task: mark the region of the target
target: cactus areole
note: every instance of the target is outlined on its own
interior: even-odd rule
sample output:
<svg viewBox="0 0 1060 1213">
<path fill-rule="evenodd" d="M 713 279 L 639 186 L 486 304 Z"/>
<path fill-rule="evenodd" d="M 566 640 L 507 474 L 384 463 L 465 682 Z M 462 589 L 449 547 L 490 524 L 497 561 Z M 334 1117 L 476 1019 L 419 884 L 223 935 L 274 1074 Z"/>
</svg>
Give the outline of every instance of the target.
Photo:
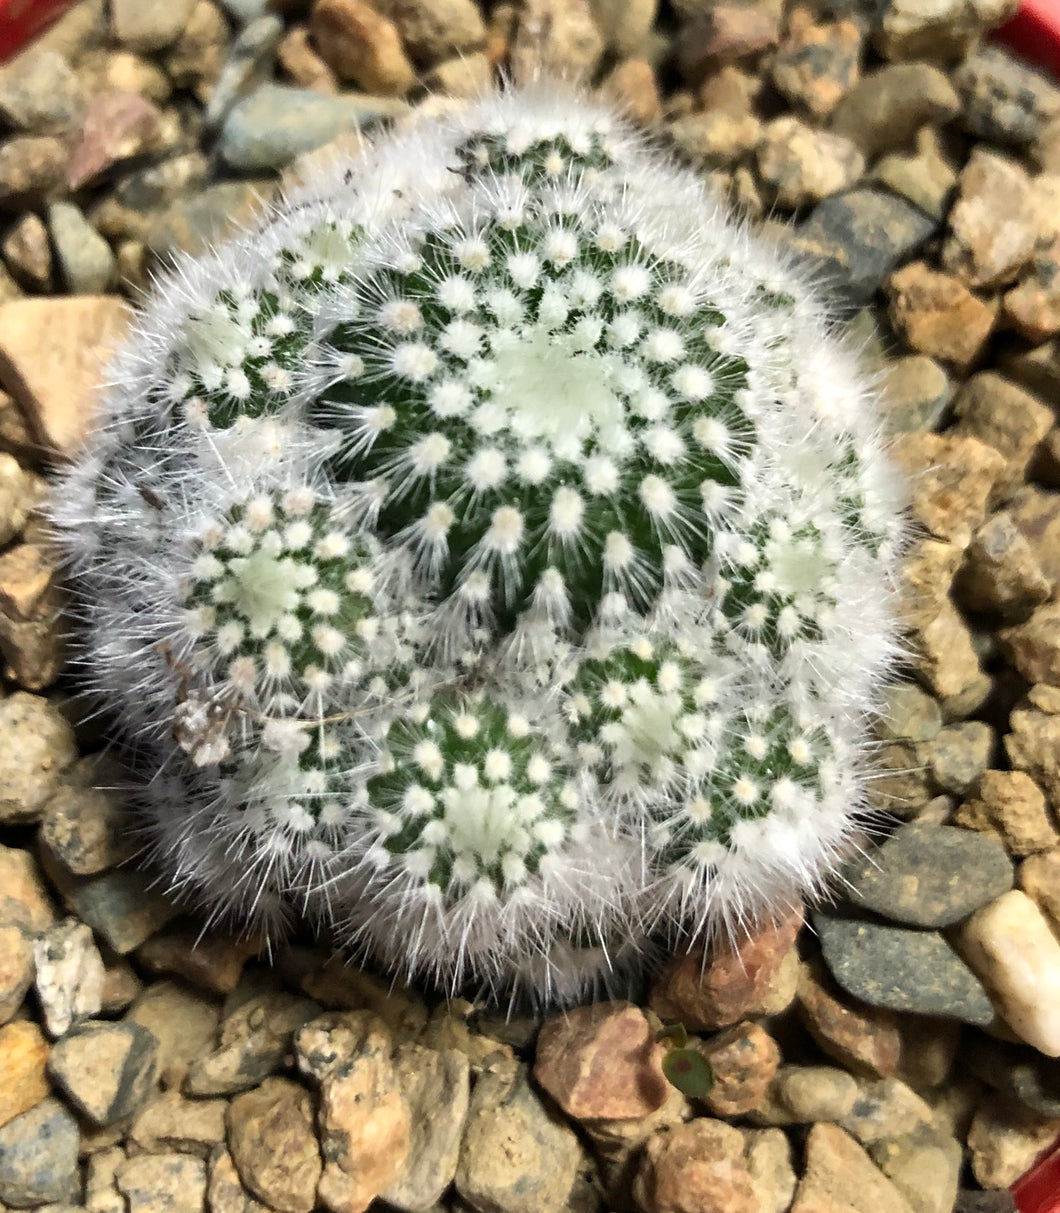
<svg viewBox="0 0 1060 1213">
<path fill-rule="evenodd" d="M 212 917 L 278 935 L 298 918 L 407 977 L 569 1001 L 641 956 L 651 937 L 690 938 L 738 929 L 822 888 L 863 814 L 868 725 L 896 650 L 895 579 L 903 532 L 901 484 L 885 458 L 873 395 L 806 283 L 781 254 L 724 213 L 703 184 L 602 109 L 561 90 L 542 86 L 490 96 L 457 113 L 423 120 L 318 173 L 249 231 L 163 280 L 112 368 L 100 425 L 58 483 L 52 517 L 74 589 L 81 666 L 136 777 L 135 810 L 173 890 Z"/>
</svg>

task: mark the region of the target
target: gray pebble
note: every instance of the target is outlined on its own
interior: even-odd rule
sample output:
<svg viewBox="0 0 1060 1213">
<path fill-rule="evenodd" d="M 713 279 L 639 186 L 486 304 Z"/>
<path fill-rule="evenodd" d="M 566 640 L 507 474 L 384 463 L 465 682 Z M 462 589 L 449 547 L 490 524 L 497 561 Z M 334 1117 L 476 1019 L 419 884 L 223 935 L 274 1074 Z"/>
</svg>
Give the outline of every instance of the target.
<svg viewBox="0 0 1060 1213">
<path fill-rule="evenodd" d="M 230 18 L 239 24 L 245 24 L 266 14 L 269 9 L 269 0 L 220 0 L 220 6 Z"/>
<path fill-rule="evenodd" d="M 991 837 L 955 827 L 912 824 L 901 827 L 877 849 L 857 858 L 843 873 L 851 885 L 850 900 L 890 919 L 922 927 L 939 928 L 957 923 L 1013 887 L 1013 867 L 1003 847 Z"/>
<path fill-rule="evenodd" d="M 321 146 L 345 131 L 368 127 L 383 119 L 407 113 L 408 105 L 395 98 L 352 95 L 330 97 L 308 90 L 270 84 L 263 86 L 238 102 L 230 111 L 221 130 L 220 153 L 232 167 L 247 169 L 280 168 L 300 154 Z"/>
<path fill-rule="evenodd" d="M 1012 1095 L 1028 1108 L 1042 1116 L 1060 1119 L 1060 1059 L 1046 1057 L 1030 1045 L 1011 1043 L 979 1033 L 969 1034 L 962 1047 L 961 1056 L 963 1064 L 976 1076 L 994 1088 Z"/>
<path fill-rule="evenodd" d="M 823 269 L 833 275 L 838 291 L 858 306 L 867 303 L 892 269 L 931 237 L 937 226 L 936 222 L 912 205 L 888 192 L 870 188 L 857 188 L 844 194 L 824 199 L 798 229 L 792 244 L 794 249 L 821 263 Z"/>
<path fill-rule="evenodd" d="M 110 1125 L 142 1106 L 154 1089 L 158 1068 L 159 1041 L 150 1031 L 133 1022 L 88 1022 L 74 1028 L 53 1046 L 48 1059 L 48 1073 L 78 1110 L 99 1126 Z"/>
<path fill-rule="evenodd" d="M 924 751 L 924 757 L 939 788 L 943 791 L 963 796 L 969 793 L 989 765 L 996 743 L 996 734 L 991 726 L 981 721 L 965 721 L 945 727 Z"/>
<path fill-rule="evenodd" d="M 54 51 L 38 48 L 23 52 L 0 70 L 0 125 L 28 134 L 62 133 L 74 129 L 83 115 L 84 99 L 79 81 L 64 57 Z"/>
<path fill-rule="evenodd" d="M 1034 141 L 1048 121 L 1060 112 L 1060 90 L 1049 79 L 1000 46 L 987 46 L 967 58 L 954 72 L 953 81 L 964 103 L 961 122 L 973 134 L 996 143 L 1024 146 Z"/>
<path fill-rule="evenodd" d="M 237 100 L 271 73 L 275 51 L 284 32 L 284 23 L 279 17 L 269 14 L 251 20 L 240 33 L 230 47 L 225 64 L 211 94 L 205 110 L 205 128 L 213 131 L 219 126 Z"/>
<path fill-rule="evenodd" d="M 77 1122 L 57 1098 L 47 1098 L 32 1109 L 0 1127 L 0 1201 L 14 1208 L 29 1208 L 52 1202 L 71 1200 L 76 1192 L 78 1177 L 77 1171 L 80 1136 Z"/>
<path fill-rule="evenodd" d="M 981 1025 L 992 1022 L 995 1010 L 980 982 L 938 932 L 902 928 L 868 922 L 816 911 L 812 922 L 819 936 L 825 961 L 836 980 L 847 992 L 869 1004 L 900 1011 L 946 1016 Z"/>
<path fill-rule="evenodd" d="M 71 294 L 103 294 L 112 282 L 115 271 L 115 257 L 108 243 L 85 218 L 77 206 L 67 202 L 55 202 L 48 207 L 48 224 L 54 249 L 64 283 Z"/>
</svg>

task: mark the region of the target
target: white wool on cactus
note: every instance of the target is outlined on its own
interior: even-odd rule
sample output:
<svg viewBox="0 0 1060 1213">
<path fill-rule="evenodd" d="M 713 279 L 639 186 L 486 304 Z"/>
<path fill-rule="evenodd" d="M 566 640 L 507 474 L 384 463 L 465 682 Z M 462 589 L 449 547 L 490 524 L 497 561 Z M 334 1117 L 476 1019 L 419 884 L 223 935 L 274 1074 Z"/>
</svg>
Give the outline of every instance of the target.
<svg viewBox="0 0 1060 1213">
<path fill-rule="evenodd" d="M 869 725 L 897 651 L 896 570 L 904 534 L 902 485 L 886 459 L 872 392 L 803 275 L 723 210 L 702 184 L 604 110 L 565 90 L 542 86 L 499 94 L 385 136 L 360 159 L 334 163 L 246 233 L 162 280 L 113 368 L 100 426 L 58 482 L 52 521 L 69 564 L 83 677 L 100 699 L 135 778 L 131 801 L 171 888 L 213 919 L 279 934 L 298 917 L 403 975 L 547 1000 L 575 1000 L 641 960 L 655 937 L 679 941 L 737 930 L 822 890 L 864 818 Z"/>
</svg>

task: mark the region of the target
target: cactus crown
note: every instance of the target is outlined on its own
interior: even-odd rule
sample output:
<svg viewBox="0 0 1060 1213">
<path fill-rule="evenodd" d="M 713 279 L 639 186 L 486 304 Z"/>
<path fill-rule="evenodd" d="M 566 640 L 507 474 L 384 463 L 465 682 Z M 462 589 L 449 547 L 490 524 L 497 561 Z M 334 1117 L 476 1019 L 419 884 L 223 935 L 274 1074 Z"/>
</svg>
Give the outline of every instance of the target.
<svg viewBox="0 0 1060 1213">
<path fill-rule="evenodd" d="M 861 811 L 865 719 L 894 650 L 893 576 L 902 534 L 899 491 L 881 450 L 870 396 L 799 275 L 722 213 L 691 175 L 665 161 L 604 110 L 543 88 L 497 96 L 394 135 L 290 197 L 258 230 L 185 267 L 161 291 L 116 366 L 104 424 L 63 479 L 54 516 L 82 607 L 82 662 L 146 781 L 139 802 L 173 885 L 216 914 L 277 928 L 295 908 L 404 971 L 570 998 L 663 926 L 688 933 L 731 928 L 821 885 Z"/>
</svg>

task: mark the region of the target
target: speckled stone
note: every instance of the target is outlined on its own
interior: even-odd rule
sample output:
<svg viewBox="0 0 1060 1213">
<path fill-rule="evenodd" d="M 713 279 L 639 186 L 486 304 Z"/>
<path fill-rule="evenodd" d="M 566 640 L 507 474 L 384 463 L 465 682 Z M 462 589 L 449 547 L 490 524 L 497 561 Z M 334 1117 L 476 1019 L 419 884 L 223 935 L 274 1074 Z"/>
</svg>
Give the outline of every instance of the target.
<svg viewBox="0 0 1060 1213">
<path fill-rule="evenodd" d="M 942 937 L 935 931 L 915 930 L 857 920 L 816 911 L 812 920 L 819 937 L 826 963 L 840 985 L 849 993 L 872 1005 L 900 1011 L 947 1016 L 980 1025 L 992 1022 L 995 1011 L 981 983 Z"/>
<path fill-rule="evenodd" d="M 851 886 L 848 895 L 853 902 L 893 920 L 921 927 L 941 928 L 962 921 L 983 905 L 1010 889 L 1014 880 L 1012 864 L 1003 847 L 992 839 L 963 829 L 914 823 L 902 827 L 879 847 L 858 858 L 844 873 Z"/>
</svg>

